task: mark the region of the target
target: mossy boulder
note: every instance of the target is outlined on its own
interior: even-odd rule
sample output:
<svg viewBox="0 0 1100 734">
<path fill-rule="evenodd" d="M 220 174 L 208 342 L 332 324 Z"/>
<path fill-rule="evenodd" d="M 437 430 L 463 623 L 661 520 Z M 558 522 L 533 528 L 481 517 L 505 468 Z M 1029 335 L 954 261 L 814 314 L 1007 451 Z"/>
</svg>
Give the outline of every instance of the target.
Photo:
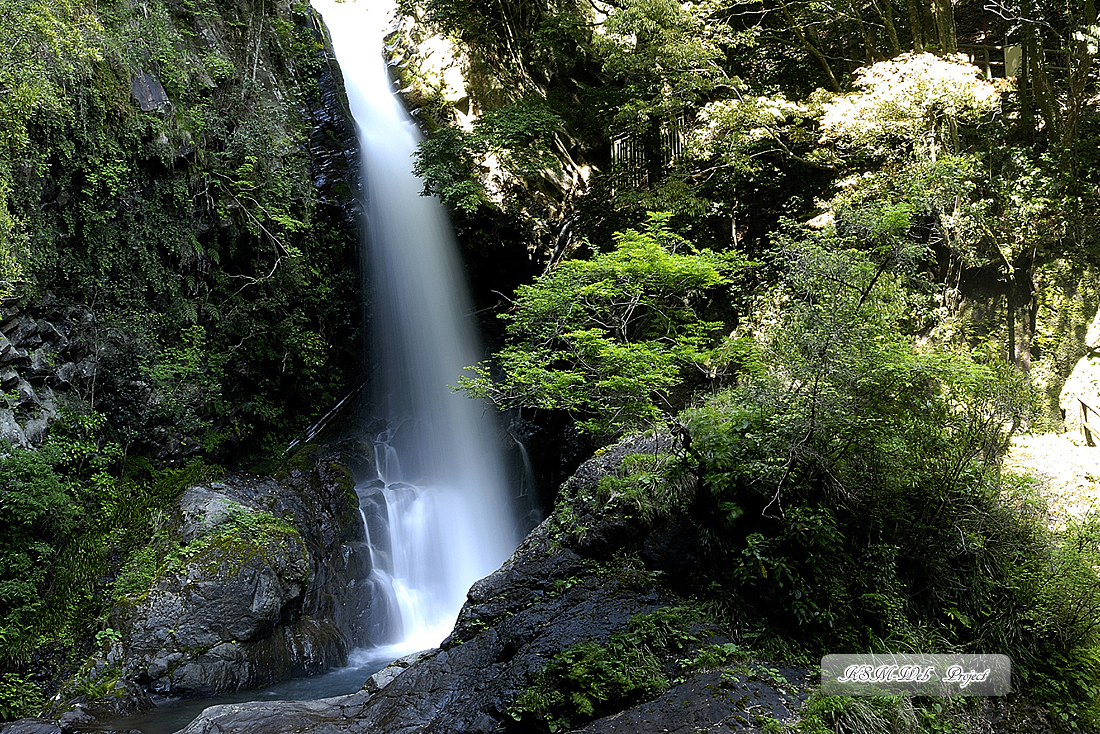
<svg viewBox="0 0 1100 734">
<path fill-rule="evenodd" d="M 323 452 L 279 475 L 283 481 L 240 474 L 190 487 L 181 496 L 146 554 L 153 558 L 141 583 L 128 579 L 112 613 L 111 626 L 123 633 L 107 657 L 118 662 L 120 679 L 136 682 L 151 692 L 178 695 L 204 695 L 263 686 L 295 676 L 313 674 L 345 662 L 348 650 L 358 642 L 357 624 L 364 585 L 355 583 L 361 573 L 362 528 L 354 492 L 348 489 L 349 471 L 337 456 Z"/>
<path fill-rule="evenodd" d="M 270 657 L 271 638 L 285 638 L 285 622 L 300 621 L 300 610 L 310 574 L 309 555 L 299 530 L 270 514 L 236 505 L 233 514 L 225 514 L 230 499 L 206 488 L 194 488 L 183 497 L 193 508 L 195 494 L 210 500 L 211 515 L 222 519 L 204 534 L 195 537 L 162 565 L 149 591 L 124 619 L 127 654 L 122 674 L 162 693 L 206 694 L 259 685 L 285 676 L 288 671 L 260 670 L 261 659 Z M 309 642 L 314 642 L 312 632 L 320 632 L 320 650 L 330 638 L 340 647 L 339 631 L 304 627 Z M 309 667 L 313 660 L 299 660 L 301 667 Z M 283 655 L 292 665 L 295 654 Z"/>
</svg>

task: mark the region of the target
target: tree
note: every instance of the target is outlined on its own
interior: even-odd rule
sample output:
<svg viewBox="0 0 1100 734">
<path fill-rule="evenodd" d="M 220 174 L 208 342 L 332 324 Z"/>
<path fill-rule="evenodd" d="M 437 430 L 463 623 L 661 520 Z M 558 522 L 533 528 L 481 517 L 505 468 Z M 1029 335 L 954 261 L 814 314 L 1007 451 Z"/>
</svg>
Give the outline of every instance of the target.
<svg viewBox="0 0 1100 734">
<path fill-rule="evenodd" d="M 476 378 L 461 377 L 458 384 L 472 396 L 489 398 L 502 409 L 521 407 L 565 410 L 577 417 L 581 430 L 606 436 L 649 425 L 677 408 L 671 393 L 695 369 L 713 378 L 731 355 L 731 345 L 718 349 L 726 326 L 720 321 L 705 321 L 700 314 L 710 292 L 731 282 L 731 277 L 748 264 L 737 255 L 695 250 L 690 244 L 667 229 L 668 214 L 651 214 L 644 231 L 628 230 L 615 235 L 614 250 L 586 260 L 567 260 L 517 292 L 512 312 L 503 315 L 513 342 L 494 356 L 504 376 L 494 381 L 489 362 L 474 367 Z"/>
</svg>

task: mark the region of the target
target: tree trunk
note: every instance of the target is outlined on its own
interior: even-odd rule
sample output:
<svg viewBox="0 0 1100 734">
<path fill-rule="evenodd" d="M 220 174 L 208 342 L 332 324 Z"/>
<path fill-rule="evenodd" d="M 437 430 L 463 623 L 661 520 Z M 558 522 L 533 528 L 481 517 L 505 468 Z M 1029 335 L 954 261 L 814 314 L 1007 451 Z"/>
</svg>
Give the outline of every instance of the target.
<svg viewBox="0 0 1100 734">
<path fill-rule="evenodd" d="M 935 0 L 935 18 L 941 51 L 946 54 L 952 54 L 957 52 L 956 30 L 954 19 L 952 0 Z"/>
<path fill-rule="evenodd" d="M 838 93 L 841 91 L 839 84 L 826 57 L 809 39 L 803 31 L 801 26 L 795 18 L 784 0 L 777 0 L 782 13 L 800 42 L 818 62 L 824 71 L 831 90 Z"/>
<path fill-rule="evenodd" d="M 1062 145 L 1071 164 L 1076 164 L 1076 143 L 1078 124 L 1081 113 L 1088 103 L 1089 77 L 1092 68 L 1093 56 L 1089 49 L 1089 43 L 1084 40 L 1078 40 L 1073 43 L 1070 64 L 1071 68 L 1067 98 L 1067 105 L 1062 134 Z M 1095 25 L 1097 18 L 1095 0 L 1086 0 L 1083 19 L 1085 26 Z"/>
<path fill-rule="evenodd" d="M 901 53 L 900 45 L 894 21 L 892 0 L 875 0 L 871 0 L 874 9 L 884 25 L 886 32 L 886 38 L 890 57 L 896 56 Z"/>
<path fill-rule="evenodd" d="M 907 0 L 910 30 L 911 30 L 913 51 L 920 53 L 924 51 L 925 44 L 924 39 L 923 26 L 920 7 L 917 0 Z"/>
<path fill-rule="evenodd" d="M 1025 27 L 1025 47 L 1027 51 L 1029 68 L 1028 70 L 1035 103 L 1038 108 L 1049 134 L 1058 139 L 1061 127 L 1061 122 L 1055 105 L 1054 98 L 1046 72 L 1044 55 L 1033 24 L 1028 23 Z"/>
<path fill-rule="evenodd" d="M 849 9 L 864 41 L 867 53 L 867 59 L 868 63 L 873 63 L 884 58 L 878 50 L 874 41 L 869 32 L 860 12 L 860 9 L 856 7 L 854 0 L 849 0 Z"/>
</svg>

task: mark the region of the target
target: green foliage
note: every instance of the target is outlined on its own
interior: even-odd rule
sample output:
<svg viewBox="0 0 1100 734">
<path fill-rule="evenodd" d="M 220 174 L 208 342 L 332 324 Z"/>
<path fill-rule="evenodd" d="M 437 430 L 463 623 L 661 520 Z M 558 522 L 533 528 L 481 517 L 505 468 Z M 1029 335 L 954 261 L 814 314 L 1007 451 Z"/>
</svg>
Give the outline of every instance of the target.
<svg viewBox="0 0 1100 734">
<path fill-rule="evenodd" d="M 614 502 L 622 503 L 634 514 L 647 523 L 658 517 L 666 516 L 685 509 L 691 498 L 693 487 L 692 478 L 679 475 L 681 465 L 672 454 L 664 452 L 632 454 L 625 456 L 618 469 L 603 475 L 598 482 L 595 500 L 599 505 L 608 505 Z"/>
<path fill-rule="evenodd" d="M 41 690 L 32 682 L 14 673 L 4 673 L 0 678 L 0 722 L 36 716 L 40 713 L 46 702 Z"/>
<path fill-rule="evenodd" d="M 310 74 L 320 62 L 308 7 L 226 6 L 207 0 L 100 3 L 93 9 L 63 0 L 5 3 L 0 24 L 0 88 L 27 89 L 26 104 L 17 109 L 6 91 L 0 103 L 0 284 L 19 282 L 18 298 L 31 307 L 45 296 L 83 311 L 68 330 L 73 349 L 92 356 L 91 368 L 73 389 L 104 415 L 128 454 L 170 446 L 185 454 L 201 445 L 218 453 L 257 454 L 300 428 L 340 391 L 343 371 L 357 350 L 331 346 L 352 342 L 358 278 L 350 267 L 339 207 L 319 207 L 310 169 L 318 152 L 304 144 L 313 122 L 304 113 L 320 101 Z M 141 72 L 163 85 L 171 105 L 155 111 L 140 111 L 129 87 Z M 212 51 L 205 37 L 239 38 Z M 35 316 L 68 321 L 71 315 L 38 311 Z M 9 248 L 22 275 L 8 273 Z M 254 74 L 261 56 L 267 81 Z M 266 448 L 254 436 L 269 429 Z M 326 138 L 321 147 L 331 150 L 340 143 Z"/>
<path fill-rule="evenodd" d="M 707 670 L 726 667 L 731 665 L 746 663 L 750 660 L 751 654 L 735 643 L 724 643 L 720 645 L 708 645 L 701 648 L 693 657 L 680 661 L 681 668 L 685 671 L 694 671 Z"/>
<path fill-rule="evenodd" d="M 580 643 L 554 655 L 535 678 L 533 685 L 520 694 L 508 712 L 515 720 L 546 727 L 552 732 L 575 728 L 585 721 L 618 711 L 667 689 L 669 684 L 662 671 L 659 656 L 666 652 L 678 652 L 697 639 L 688 630 L 693 614 L 685 607 L 675 607 L 633 617 L 626 632 L 615 634 L 603 645 L 590 641 Z"/>
<path fill-rule="evenodd" d="M 438 194 L 447 205 L 470 214 L 482 206 L 495 206 L 487 191 L 488 175 L 481 162 L 492 155 L 504 171 L 523 180 L 535 180 L 546 171 L 557 167 L 558 162 L 552 151 L 554 137 L 561 127 L 561 119 L 542 102 L 525 99 L 505 107 L 491 111 L 476 119 L 470 133 L 454 127 L 440 128 L 434 136 L 422 142 L 416 155 L 414 172 L 425 180 L 424 195 Z"/>
<path fill-rule="evenodd" d="M 853 734 L 916 734 L 920 732 L 961 732 L 967 730 L 960 715 L 963 706 L 946 698 L 928 703 L 906 697 L 860 697 L 826 696 L 814 692 L 800 711 L 797 724 L 781 729 L 792 734 L 831 734 L 842 732 Z"/>
<path fill-rule="evenodd" d="M 62 478 L 43 454 L 21 449 L 9 449 L 9 453 L 0 460 L 0 532 L 6 540 L 0 554 L 0 654 L 5 657 L 9 650 L 23 648 L 27 643 L 27 630 L 45 607 L 44 595 L 56 563 L 58 552 L 80 517 L 80 509 L 75 501 L 71 485 Z"/>
<path fill-rule="evenodd" d="M 594 45 L 603 62 L 603 70 L 613 82 L 622 86 L 626 101 L 615 114 L 613 124 L 618 130 L 629 129 L 644 133 L 652 122 L 673 118 L 698 101 L 726 76 L 720 65 L 723 55 L 714 31 L 721 32 L 722 23 L 707 23 L 704 7 L 667 0 L 626 0 L 612 9 L 604 22 L 603 33 L 596 36 Z"/>
<path fill-rule="evenodd" d="M 704 304 L 709 291 L 730 282 L 730 274 L 746 265 L 738 256 L 696 250 L 667 229 L 667 215 L 652 215 L 645 231 L 628 230 L 616 236 L 615 249 L 588 260 L 569 260 L 550 270 L 531 285 L 518 288 L 514 312 L 504 315 L 515 343 L 495 355 L 505 373 L 501 383 L 493 381 L 487 363 L 476 368 L 477 378 L 462 378 L 459 385 L 472 395 L 491 398 L 501 409 L 520 406 L 565 410 L 578 416 L 581 429 L 596 434 L 613 434 L 654 423 L 674 407 L 668 392 L 687 378 L 690 368 L 715 374 L 727 365 L 712 365 L 723 324 L 701 318 L 697 309 Z"/>
</svg>

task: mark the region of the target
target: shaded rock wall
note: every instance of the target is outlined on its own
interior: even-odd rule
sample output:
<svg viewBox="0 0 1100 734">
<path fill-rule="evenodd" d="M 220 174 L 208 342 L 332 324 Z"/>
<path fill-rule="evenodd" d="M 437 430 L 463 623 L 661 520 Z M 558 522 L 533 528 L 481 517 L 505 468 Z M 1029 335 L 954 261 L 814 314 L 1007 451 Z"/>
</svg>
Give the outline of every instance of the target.
<svg viewBox="0 0 1100 734">
<path fill-rule="evenodd" d="M 369 585 L 358 583 L 366 576 L 369 560 L 351 474 L 338 455 L 309 447 L 277 479 L 238 475 L 188 489 L 175 504 L 163 533 L 171 542 L 160 548 L 163 558 L 148 588 L 122 598 L 111 614 L 111 626 L 122 634 L 104 655 L 91 658 L 67 690 L 88 690 L 114 680 L 165 695 L 206 695 L 260 687 L 296 676 L 315 674 L 346 662 L 348 650 L 363 641 L 364 613 L 369 607 Z M 84 700 L 59 695 L 52 706 L 56 714 Z M 113 695 L 133 700 L 126 692 Z"/>
<path fill-rule="evenodd" d="M 93 39 L 98 53 L 80 61 L 57 110 L 42 110 L 20 159 L 4 205 L 12 213 L 23 273 L 0 313 L 0 386 L 0 437 L 19 445 L 38 443 L 61 407 L 105 416 L 108 439 L 170 465 L 201 451 L 223 462 L 263 452 L 260 444 L 278 442 L 331 402 L 359 371 L 360 280 L 358 276 L 357 145 L 343 95 L 341 75 L 325 45 L 323 30 L 306 3 L 154 0 L 144 3 L 108 0 L 94 9 L 103 31 Z"/>
</svg>

